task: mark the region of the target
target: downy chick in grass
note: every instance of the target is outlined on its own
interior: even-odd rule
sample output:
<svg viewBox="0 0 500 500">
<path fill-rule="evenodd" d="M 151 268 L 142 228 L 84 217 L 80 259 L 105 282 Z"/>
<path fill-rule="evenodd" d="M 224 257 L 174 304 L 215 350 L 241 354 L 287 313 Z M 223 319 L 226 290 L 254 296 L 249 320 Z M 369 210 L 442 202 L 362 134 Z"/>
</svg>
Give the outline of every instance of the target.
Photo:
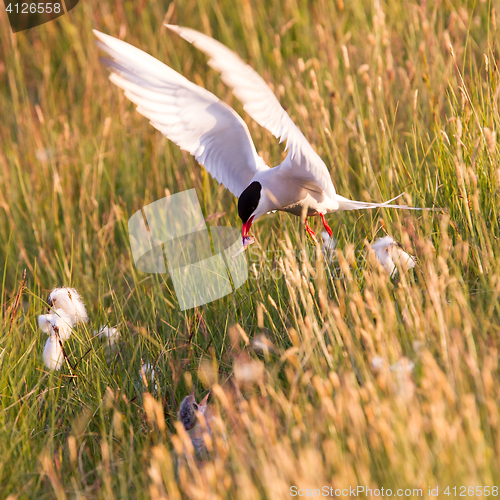
<svg viewBox="0 0 500 500">
<path fill-rule="evenodd" d="M 375 255 L 384 268 L 389 274 L 391 277 L 395 277 L 398 272 L 398 266 L 405 272 L 415 267 L 416 262 L 414 257 L 405 252 L 395 240 L 389 236 L 377 240 L 373 243 L 372 248 L 375 253 Z"/>
<path fill-rule="evenodd" d="M 194 448 L 197 460 L 202 461 L 208 459 L 208 452 L 204 438 L 204 433 L 207 432 L 211 436 L 211 430 L 210 425 L 211 417 L 211 413 L 208 407 L 207 402 L 210 393 L 206 395 L 200 403 L 196 403 L 194 392 L 185 397 L 180 406 L 179 419 L 190 437 Z M 200 419 L 200 414 L 204 419 L 203 424 Z"/>
</svg>

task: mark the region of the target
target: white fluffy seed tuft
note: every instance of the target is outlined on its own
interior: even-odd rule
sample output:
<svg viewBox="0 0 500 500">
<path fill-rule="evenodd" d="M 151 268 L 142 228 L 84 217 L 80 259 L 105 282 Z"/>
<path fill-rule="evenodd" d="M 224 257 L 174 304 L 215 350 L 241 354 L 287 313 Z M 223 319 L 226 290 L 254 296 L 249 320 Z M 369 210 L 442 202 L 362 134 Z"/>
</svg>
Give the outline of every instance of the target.
<svg viewBox="0 0 500 500">
<path fill-rule="evenodd" d="M 63 311 L 71 318 L 71 326 L 75 326 L 79 322 L 88 322 L 88 317 L 85 305 L 79 293 L 73 288 L 63 287 L 61 288 L 56 288 L 49 294 L 48 301 L 49 306 L 56 310 L 58 309 Z"/>
<path fill-rule="evenodd" d="M 80 295 L 74 288 L 63 287 L 61 288 L 56 288 L 50 293 L 47 301 L 51 310 L 47 314 L 43 314 L 38 317 L 38 323 L 41 330 L 49 335 L 44 348 L 43 354 L 44 364 L 51 370 L 58 370 L 62 367 L 64 359 L 63 352 L 62 343 L 70 338 L 72 333 L 72 329 L 78 322 L 88 322 L 88 317 L 86 308 Z"/>
<path fill-rule="evenodd" d="M 408 271 L 409 269 L 414 268 L 416 263 L 415 258 L 404 251 L 392 237 L 386 235 L 386 237 L 379 239 L 373 243 L 372 248 L 377 258 L 384 268 L 389 274 L 391 277 L 396 275 L 398 271 L 398 266 L 404 271 Z"/>
<path fill-rule="evenodd" d="M 63 353 L 61 345 L 59 341 L 55 335 L 51 335 L 47 340 L 44 348 L 43 355 L 44 362 L 47 368 L 51 370 L 58 370 L 63 366 L 64 358 Z"/>
<path fill-rule="evenodd" d="M 334 255 L 335 257 L 336 240 L 329 235 L 327 231 L 322 231 L 321 235 L 322 239 L 322 251 L 327 262 L 330 263 L 332 262 Z"/>
<path fill-rule="evenodd" d="M 94 332 L 101 340 L 105 341 L 111 345 L 115 344 L 115 343 L 121 335 L 117 327 L 101 326 L 98 332 Z"/>
<path fill-rule="evenodd" d="M 70 338 L 72 331 L 72 318 L 61 309 L 55 309 L 53 313 L 38 316 L 38 323 L 41 330 L 51 336 L 55 336 L 59 335 L 59 338 L 63 341 L 67 340 Z"/>
</svg>

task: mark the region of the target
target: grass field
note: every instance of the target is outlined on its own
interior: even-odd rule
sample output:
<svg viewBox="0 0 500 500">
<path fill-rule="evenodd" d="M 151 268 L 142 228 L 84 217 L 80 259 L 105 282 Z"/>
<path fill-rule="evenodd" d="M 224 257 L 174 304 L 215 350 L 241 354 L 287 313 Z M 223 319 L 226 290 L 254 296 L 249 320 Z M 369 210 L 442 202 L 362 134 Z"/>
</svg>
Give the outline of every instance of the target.
<svg viewBox="0 0 500 500">
<path fill-rule="evenodd" d="M 495 132 L 500 127 L 499 100 L 500 4 L 489 1 L 240 0 L 133 1 L 85 1 L 58 20 L 13 36 L 4 10 L 0 14 L 0 391 L 0 498 L 268 499 L 289 498 L 292 488 L 357 487 L 412 490 L 410 496 L 430 498 L 429 488 L 439 487 L 439 497 L 476 496 L 476 486 L 500 486 L 500 377 L 498 359 L 500 344 L 500 156 Z M 232 105 L 246 120 L 258 151 L 270 165 L 278 165 L 285 153 L 273 136 L 251 121 L 200 52 L 162 26 L 164 19 L 213 35 L 247 60 L 263 77 L 328 166 L 338 194 L 358 200 L 384 201 L 404 192 L 405 203 L 439 210 L 419 212 L 380 210 L 329 215 L 337 245 L 336 258 L 329 264 L 307 237 L 298 218 L 280 213 L 262 218 L 251 228 L 258 241 L 248 252 L 249 280 L 232 295 L 193 310 L 180 312 L 169 276 L 138 273 L 130 252 L 127 223 L 133 212 L 170 193 L 196 188 L 205 216 L 225 212 L 214 224 L 241 227 L 235 198 L 206 174 L 191 157 L 157 133 L 109 81 L 93 38 L 93 28 L 123 39 L 156 56 Z M 61 285 L 77 287 L 88 308 L 90 324 L 78 328 L 65 346 L 74 368 L 49 373 L 41 358 L 46 335 L 38 329 L 37 316 L 45 311 L 48 290 Z M 213 389 L 209 401 L 215 414 L 208 461 L 197 464 L 189 438 L 177 421 L 178 405 L 194 386 L 198 400 Z M 388 233 L 419 261 L 415 269 L 393 280 L 366 254 L 366 244 Z M 107 349 L 93 332 L 103 324 L 117 325 L 122 335 L 114 350 Z M 156 381 L 145 387 L 139 372 L 143 363 L 154 364 Z M 263 334 L 272 346 L 261 349 Z"/>
</svg>

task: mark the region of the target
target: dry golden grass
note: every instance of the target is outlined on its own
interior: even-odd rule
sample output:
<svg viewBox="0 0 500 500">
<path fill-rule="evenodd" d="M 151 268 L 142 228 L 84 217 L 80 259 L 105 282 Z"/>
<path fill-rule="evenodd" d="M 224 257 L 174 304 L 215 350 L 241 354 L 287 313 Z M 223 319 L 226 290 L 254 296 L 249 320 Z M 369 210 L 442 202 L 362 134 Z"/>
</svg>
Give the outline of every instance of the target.
<svg viewBox="0 0 500 500">
<path fill-rule="evenodd" d="M 301 488 L 350 487 L 421 489 L 425 498 L 438 485 L 441 498 L 446 486 L 500 486 L 499 371 L 500 296 L 499 151 L 495 136 L 499 126 L 499 8 L 495 2 L 459 2 L 288 0 L 159 2 L 99 2 L 87 0 L 59 20 L 12 36 L 5 13 L 0 13 L 0 258 L 3 273 L 0 314 L 0 489 L 2 498 L 273 498 L 289 497 L 293 485 Z M 168 276 L 142 274 L 136 270 L 129 249 L 127 222 L 132 213 L 166 194 L 195 187 L 205 214 L 226 213 L 216 224 L 239 227 L 235 200 L 193 161 L 153 129 L 108 81 L 90 30 L 95 28 L 139 46 L 221 97 L 244 115 L 258 150 L 272 166 L 284 155 L 276 140 L 250 120 L 199 52 L 161 27 L 164 19 L 209 33 L 238 52 L 260 72 L 329 167 L 338 193 L 357 199 L 385 200 L 405 191 L 408 203 L 440 209 L 421 213 L 378 211 L 330 215 L 338 250 L 330 264 L 304 236 L 298 220 L 284 213 L 267 217 L 253 227 L 258 243 L 248 251 L 250 280 L 233 295 L 186 313 L 180 312 Z M 36 323 L 48 290 L 60 284 L 76 287 L 84 298 L 92 321 L 67 343 L 70 360 L 79 364 L 73 371 L 45 372 L 41 354 L 45 340 Z M 204 438 L 210 459 L 197 463 L 190 438 L 177 421 L 178 405 L 194 386 L 198 399 L 210 389 L 211 418 Z M 387 231 L 419 260 L 415 269 L 392 281 L 364 247 Z M 92 332 L 108 322 L 122 331 L 116 350 L 107 350 Z M 144 361 L 155 365 L 155 379 L 145 386 L 139 371 Z"/>
</svg>

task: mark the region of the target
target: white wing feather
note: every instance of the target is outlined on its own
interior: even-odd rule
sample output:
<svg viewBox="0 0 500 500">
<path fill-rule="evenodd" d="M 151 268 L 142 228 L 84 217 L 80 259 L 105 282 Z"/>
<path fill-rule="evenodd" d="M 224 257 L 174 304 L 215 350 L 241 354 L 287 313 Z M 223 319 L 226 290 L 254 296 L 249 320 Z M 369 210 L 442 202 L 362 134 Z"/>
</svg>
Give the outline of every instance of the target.
<svg viewBox="0 0 500 500">
<path fill-rule="evenodd" d="M 112 57 L 112 61 L 106 61 L 112 72 L 109 79 L 125 92 L 125 96 L 137 105 L 137 111 L 149 119 L 151 124 L 170 140 L 194 156 L 216 180 L 226 186 L 237 198 L 250 183 L 257 170 L 268 169 L 263 160 L 257 153 L 245 123 L 235 111 L 208 91 L 194 84 L 168 66 L 141 50 L 125 42 L 94 30 L 99 46 Z"/>
<path fill-rule="evenodd" d="M 328 170 L 325 164 L 280 104 L 276 97 L 269 87 L 256 71 L 240 59 L 240 57 L 221 43 L 206 35 L 191 29 L 169 24 L 165 25 L 210 57 L 209 66 L 220 72 L 223 82 L 231 88 L 234 94 L 242 103 L 246 112 L 258 123 L 269 131 L 282 142 L 286 140 L 286 145 L 289 152 L 281 168 L 290 169 L 290 173 L 295 177 L 315 184 L 325 192 L 333 200 L 336 193 Z"/>
</svg>

